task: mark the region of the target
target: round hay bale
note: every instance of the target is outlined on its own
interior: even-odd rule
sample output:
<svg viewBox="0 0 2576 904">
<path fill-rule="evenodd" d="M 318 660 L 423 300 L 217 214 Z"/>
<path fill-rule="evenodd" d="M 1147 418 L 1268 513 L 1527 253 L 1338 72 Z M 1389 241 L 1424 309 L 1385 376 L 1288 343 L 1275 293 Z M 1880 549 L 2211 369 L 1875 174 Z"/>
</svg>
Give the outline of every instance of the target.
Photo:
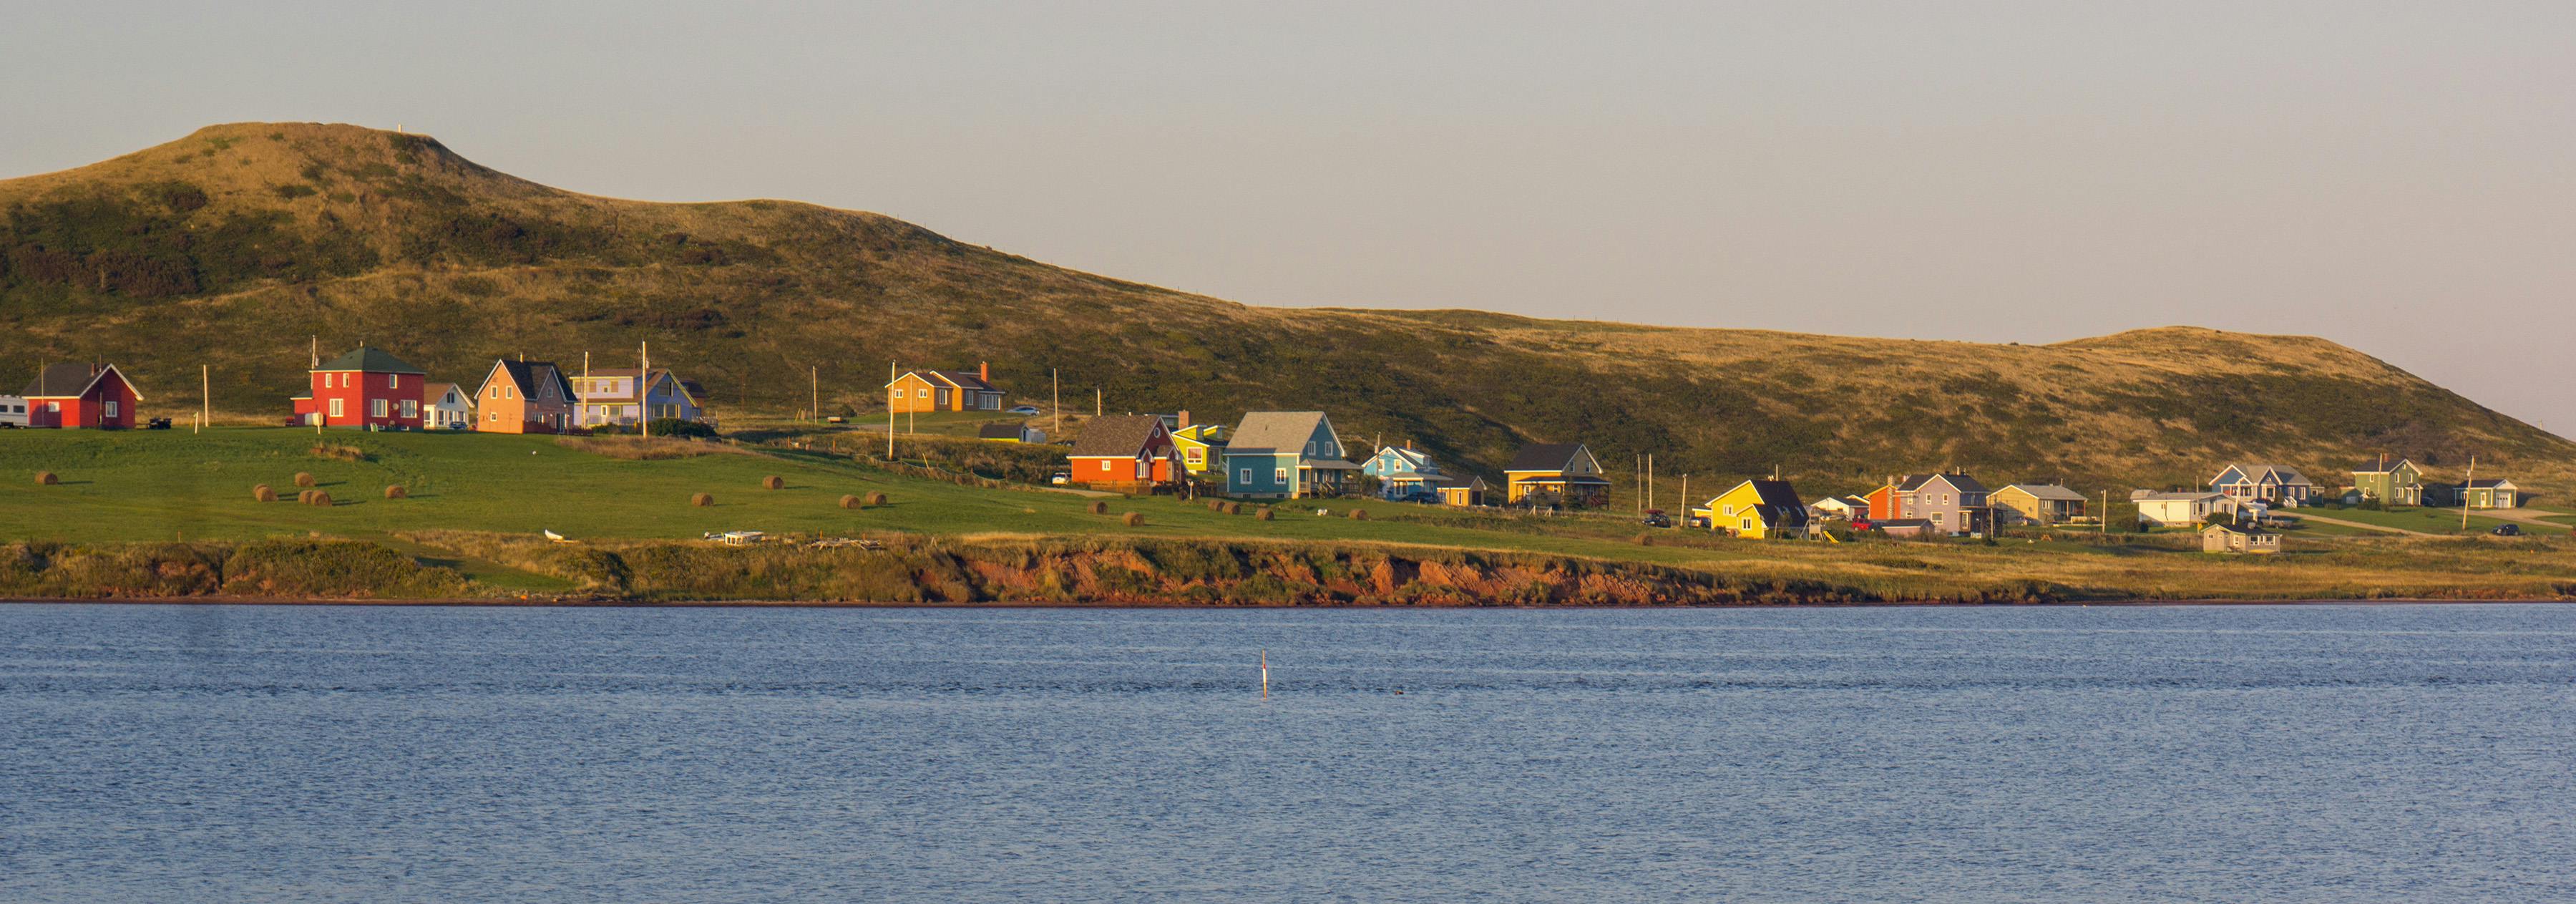
<svg viewBox="0 0 2576 904">
<path fill-rule="evenodd" d="M 1634 539 L 1635 544 L 1641 546 L 1653 546 L 1653 536 L 1648 533 L 1639 533 Z"/>
<path fill-rule="evenodd" d="M 1144 513 L 1131 511 L 1124 514 L 1121 518 L 1123 525 L 1131 527 L 1144 525 L 1145 521 Z"/>
<path fill-rule="evenodd" d="M 1223 512 L 1228 515 L 1239 515 L 1241 511 L 1241 504 L 1234 502 L 1228 502 L 1223 505 Z"/>
<path fill-rule="evenodd" d="M 293 481 L 296 486 L 309 488 L 316 486 L 316 480 L 313 475 L 305 472 L 298 472 L 293 476 Z"/>
<path fill-rule="evenodd" d="M 1368 520 L 1368 513 L 1365 509 L 1355 508 L 1350 511 L 1349 516 L 1351 520 Z"/>
<path fill-rule="evenodd" d="M 865 504 L 869 506 L 881 506 L 889 504 L 889 497 L 883 491 L 872 491 L 867 493 L 864 499 Z"/>
<path fill-rule="evenodd" d="M 1211 499 L 1206 501 L 1206 506 L 1213 511 L 1222 511 L 1225 503 L 1221 500 Z"/>
<path fill-rule="evenodd" d="M 315 491 L 310 489 L 299 490 L 296 500 L 299 504 L 309 504 L 312 496 Z"/>
<path fill-rule="evenodd" d="M 59 479 L 53 472 L 47 471 L 40 471 L 35 473 L 35 482 L 39 485 L 50 486 L 59 484 Z"/>
<path fill-rule="evenodd" d="M 710 507 L 714 504 L 714 500 L 711 494 L 702 492 L 693 494 L 690 498 L 690 504 L 694 507 Z"/>
<path fill-rule="evenodd" d="M 765 489 L 772 490 L 779 490 L 784 488 L 785 482 L 782 477 L 775 475 L 771 475 L 763 478 L 761 484 Z"/>
<path fill-rule="evenodd" d="M 277 497 L 274 491 L 269 485 L 259 484 L 254 487 L 253 494 L 255 501 L 264 503 L 277 501 Z"/>
<path fill-rule="evenodd" d="M 332 507 L 334 503 L 330 495 L 325 491 L 316 489 L 312 491 L 310 496 L 307 500 L 307 504 L 319 507 Z"/>
<path fill-rule="evenodd" d="M 1100 500 L 1094 500 L 1088 504 L 1087 508 L 1090 514 L 1108 514 L 1108 505 L 1106 501 Z"/>
<path fill-rule="evenodd" d="M 842 495 L 839 500 L 839 506 L 845 509 L 857 509 L 861 507 L 863 503 L 860 497 L 855 495 Z"/>
<path fill-rule="evenodd" d="M 408 497 L 407 489 L 400 485 L 390 485 L 384 488 L 384 498 L 391 500 L 398 499 L 404 499 Z"/>
<path fill-rule="evenodd" d="M 1257 511 L 1254 517 L 1260 521 L 1273 521 L 1275 516 L 1272 509 L 1265 507 Z"/>
</svg>

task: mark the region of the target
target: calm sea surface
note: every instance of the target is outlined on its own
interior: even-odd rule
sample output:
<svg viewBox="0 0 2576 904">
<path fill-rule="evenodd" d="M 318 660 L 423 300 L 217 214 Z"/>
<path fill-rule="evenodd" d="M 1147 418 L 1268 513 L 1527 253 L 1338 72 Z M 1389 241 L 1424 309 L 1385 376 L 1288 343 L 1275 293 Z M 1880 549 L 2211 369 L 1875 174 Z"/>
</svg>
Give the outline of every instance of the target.
<svg viewBox="0 0 2576 904">
<path fill-rule="evenodd" d="M 199 607 L 0 605 L 0 901 L 848 901 L 911 900 L 2567 901 L 2576 899 L 2576 606 L 2467 606 L 1591 611 L 825 610 Z M 1269 649 L 1273 694 L 1261 699 L 1256 659 Z"/>
</svg>

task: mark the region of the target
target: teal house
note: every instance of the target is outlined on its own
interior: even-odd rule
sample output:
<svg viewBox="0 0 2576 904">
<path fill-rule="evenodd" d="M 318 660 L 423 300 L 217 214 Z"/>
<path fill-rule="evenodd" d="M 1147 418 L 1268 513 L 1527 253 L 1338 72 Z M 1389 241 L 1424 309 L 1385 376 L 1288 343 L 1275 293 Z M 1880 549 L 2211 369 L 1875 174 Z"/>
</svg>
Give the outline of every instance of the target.
<svg viewBox="0 0 2576 904">
<path fill-rule="evenodd" d="M 1403 447 L 1391 446 L 1379 449 L 1361 469 L 1361 473 L 1380 480 L 1380 496 L 1390 500 L 1434 496 L 1445 475 L 1427 453 L 1414 449 L 1408 441 Z"/>
<path fill-rule="evenodd" d="M 1234 497 L 1283 499 L 1339 496 L 1361 466 L 1343 459 L 1344 449 L 1324 412 L 1309 412 L 1254 412 L 1246 414 L 1223 451 L 1226 494 Z"/>
</svg>

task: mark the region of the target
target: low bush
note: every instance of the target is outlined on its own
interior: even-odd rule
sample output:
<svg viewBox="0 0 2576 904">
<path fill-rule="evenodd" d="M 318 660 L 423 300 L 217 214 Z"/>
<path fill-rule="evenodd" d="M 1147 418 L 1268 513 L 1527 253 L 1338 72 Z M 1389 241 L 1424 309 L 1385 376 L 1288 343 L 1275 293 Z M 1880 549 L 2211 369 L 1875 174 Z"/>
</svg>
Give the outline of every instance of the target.
<svg viewBox="0 0 2576 904">
<path fill-rule="evenodd" d="M 311 456 L 350 462 L 359 462 L 372 460 L 373 456 L 364 450 L 354 446 L 338 444 L 317 444 L 308 450 Z"/>
<path fill-rule="evenodd" d="M 846 509 L 857 509 L 861 507 L 863 503 L 860 497 L 853 495 L 844 495 L 839 498 L 839 507 Z"/>
<path fill-rule="evenodd" d="M 39 485 L 50 486 L 59 484 L 59 479 L 53 472 L 47 471 L 40 471 L 35 473 L 35 482 Z"/>
<path fill-rule="evenodd" d="M 761 482 L 762 487 L 769 490 L 779 490 L 784 488 L 785 482 L 782 477 L 775 475 L 764 476 Z"/>
<path fill-rule="evenodd" d="M 407 489 L 400 485 L 390 485 L 384 488 L 384 497 L 389 500 L 398 499 L 404 499 L 408 497 Z"/>
<path fill-rule="evenodd" d="M 264 503 L 275 502 L 277 497 L 274 491 L 269 485 L 259 484 L 254 487 L 253 494 L 255 501 Z"/>
<path fill-rule="evenodd" d="M 1121 521 L 1124 525 L 1129 527 L 1140 526 L 1145 523 L 1145 516 L 1140 512 L 1131 512 L 1123 514 Z"/>
<path fill-rule="evenodd" d="M 299 487 L 313 487 L 317 484 L 314 476 L 306 472 L 297 472 L 293 478 L 294 484 Z"/>
<path fill-rule="evenodd" d="M 693 494 L 690 498 L 690 504 L 694 507 L 709 507 L 713 505 L 714 501 L 711 494 L 702 492 Z"/>
</svg>

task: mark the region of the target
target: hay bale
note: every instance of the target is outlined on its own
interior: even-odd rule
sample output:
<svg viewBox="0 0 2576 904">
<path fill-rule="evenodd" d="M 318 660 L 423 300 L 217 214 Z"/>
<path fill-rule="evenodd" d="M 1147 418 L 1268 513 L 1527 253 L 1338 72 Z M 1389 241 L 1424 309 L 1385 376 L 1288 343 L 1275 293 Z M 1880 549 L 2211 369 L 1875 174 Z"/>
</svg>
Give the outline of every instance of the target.
<svg viewBox="0 0 2576 904">
<path fill-rule="evenodd" d="M 1223 507 L 1224 514 L 1231 515 L 1239 515 L 1241 512 L 1241 504 L 1236 502 L 1226 502 Z"/>
<path fill-rule="evenodd" d="M 1121 520 L 1124 525 L 1131 527 L 1140 526 L 1145 523 L 1145 516 L 1140 512 L 1135 512 L 1131 511 L 1123 515 Z"/>
<path fill-rule="evenodd" d="M 1263 521 L 1271 521 L 1275 518 L 1272 508 L 1265 507 L 1258 510 L 1255 515 L 1256 520 Z"/>
<path fill-rule="evenodd" d="M 269 485 L 259 484 L 254 487 L 253 494 L 255 501 L 265 503 L 277 501 L 277 497 L 274 491 Z"/>
<path fill-rule="evenodd" d="M 325 491 L 316 489 L 311 491 L 310 496 L 306 499 L 307 504 L 319 507 L 332 507 L 334 503 L 330 495 Z"/>
<path fill-rule="evenodd" d="M 1094 500 L 1089 503 L 1087 507 L 1088 512 L 1092 514 L 1108 514 L 1108 505 L 1106 501 L 1102 500 Z"/>
<path fill-rule="evenodd" d="M 58 485 L 59 481 L 57 475 L 49 471 L 40 471 L 35 473 L 35 482 L 39 485 L 47 486 Z"/>
<path fill-rule="evenodd" d="M 772 490 L 779 490 L 784 488 L 785 483 L 782 477 L 775 475 L 771 475 L 763 478 L 761 484 L 765 489 Z"/>
<path fill-rule="evenodd" d="M 859 509 L 863 504 L 861 498 L 855 495 L 846 495 L 840 496 L 839 503 L 840 507 L 847 509 Z"/>
<path fill-rule="evenodd" d="M 304 472 L 298 472 L 293 476 L 293 481 L 296 486 L 309 488 L 316 486 L 316 480 L 312 474 Z"/>
<path fill-rule="evenodd" d="M 872 491 L 866 494 L 864 501 L 867 506 L 881 506 L 889 504 L 889 497 L 883 491 Z"/>
<path fill-rule="evenodd" d="M 1368 520 L 1368 514 L 1365 509 L 1355 508 L 1350 511 L 1349 516 L 1350 520 L 1359 520 L 1363 521 Z"/>
<path fill-rule="evenodd" d="M 1653 545 L 1653 536 L 1649 533 L 1640 533 L 1634 537 L 1635 544 L 1642 547 Z"/>
<path fill-rule="evenodd" d="M 384 488 L 384 497 L 389 500 L 408 498 L 407 489 L 400 485 L 390 485 Z"/>
<path fill-rule="evenodd" d="M 715 503 L 711 494 L 700 492 L 693 494 L 690 498 L 690 505 L 694 507 L 710 507 Z"/>
<path fill-rule="evenodd" d="M 309 504 L 311 497 L 315 491 L 310 489 L 300 490 L 296 498 L 297 504 Z"/>
</svg>

